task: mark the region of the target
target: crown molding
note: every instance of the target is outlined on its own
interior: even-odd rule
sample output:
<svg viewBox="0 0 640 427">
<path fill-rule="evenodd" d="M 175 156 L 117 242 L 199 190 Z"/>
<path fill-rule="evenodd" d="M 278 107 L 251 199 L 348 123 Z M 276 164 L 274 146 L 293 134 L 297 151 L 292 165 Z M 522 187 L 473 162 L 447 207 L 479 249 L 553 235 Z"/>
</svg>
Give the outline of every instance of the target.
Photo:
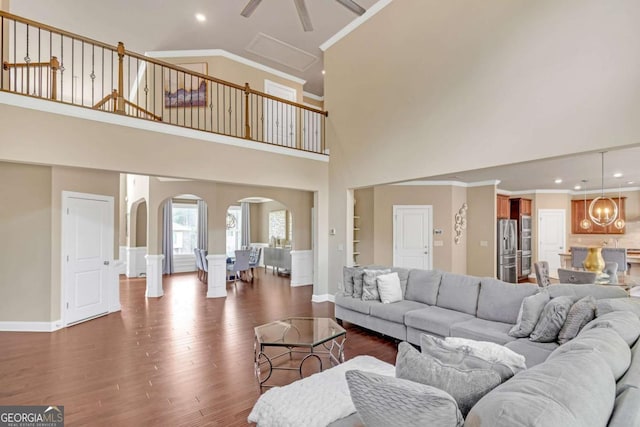
<svg viewBox="0 0 640 427">
<path fill-rule="evenodd" d="M 437 181 L 418 180 L 414 181 L 410 181 L 392 184 L 390 185 L 401 186 L 453 186 L 467 188 L 484 186 L 493 185 L 497 185 L 501 182 L 499 180 L 495 180 L 481 181 L 472 183 L 468 183 L 457 181 L 451 181 L 447 180 Z"/>
<path fill-rule="evenodd" d="M 294 76 L 275 69 L 254 61 L 232 53 L 222 49 L 201 49 L 199 50 L 181 50 L 153 51 L 145 52 L 145 56 L 153 58 L 175 58 L 198 57 L 206 57 L 210 56 L 215 57 L 223 57 L 243 64 L 259 70 L 264 71 L 277 76 L 294 82 L 302 85 L 306 84 L 306 80 Z"/>
<path fill-rule="evenodd" d="M 518 195 L 543 194 L 562 194 L 574 196 L 579 195 L 584 195 L 586 191 L 582 190 L 550 189 L 536 189 L 530 190 L 512 191 L 500 189 L 496 190 L 501 194 L 512 196 Z M 627 187 L 622 189 L 614 188 L 605 188 L 604 193 L 615 199 L 615 195 L 620 191 L 622 193 L 639 191 L 640 187 Z M 587 190 L 586 195 L 600 194 L 603 193 L 601 189 Z"/>
<path fill-rule="evenodd" d="M 309 92 L 303 91 L 303 97 L 305 97 L 321 102 L 325 101 L 324 100 L 324 96 L 319 96 Z"/>
<path fill-rule="evenodd" d="M 394 0 L 380 0 L 368 9 L 365 13 L 354 20 L 318 47 L 324 52 L 332 46 L 371 18 L 381 10 L 392 2 Z"/>
</svg>

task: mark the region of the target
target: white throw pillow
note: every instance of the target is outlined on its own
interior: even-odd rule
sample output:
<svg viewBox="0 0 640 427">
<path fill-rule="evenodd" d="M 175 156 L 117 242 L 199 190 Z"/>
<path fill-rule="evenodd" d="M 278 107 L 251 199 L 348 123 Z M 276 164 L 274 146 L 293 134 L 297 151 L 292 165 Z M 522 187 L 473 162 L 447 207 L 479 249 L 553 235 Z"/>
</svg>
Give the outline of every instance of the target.
<svg viewBox="0 0 640 427">
<path fill-rule="evenodd" d="M 402 290 L 399 277 L 397 272 L 387 274 L 383 274 L 376 277 L 377 281 L 378 290 L 380 298 L 383 303 L 391 303 L 401 301 L 403 298 Z"/>
<path fill-rule="evenodd" d="M 454 337 L 446 337 L 445 342 L 450 345 L 461 346 L 468 347 L 471 354 L 494 363 L 502 363 L 511 367 L 515 373 L 526 368 L 525 357 L 504 346 L 491 342 L 477 341 L 469 339 Z"/>
</svg>

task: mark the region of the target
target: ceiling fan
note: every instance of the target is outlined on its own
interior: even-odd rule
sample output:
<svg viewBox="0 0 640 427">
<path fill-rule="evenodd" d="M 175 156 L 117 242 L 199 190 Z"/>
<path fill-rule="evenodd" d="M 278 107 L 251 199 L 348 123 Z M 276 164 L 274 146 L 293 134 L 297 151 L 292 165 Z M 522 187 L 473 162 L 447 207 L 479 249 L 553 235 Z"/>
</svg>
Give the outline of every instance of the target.
<svg viewBox="0 0 640 427">
<path fill-rule="evenodd" d="M 294 0 L 295 5 L 301 22 L 305 32 L 313 31 L 313 27 L 311 21 L 306 5 L 305 0 Z M 358 15 L 364 14 L 367 11 L 353 0 L 335 0 L 339 3 L 354 13 Z M 249 1 L 240 14 L 247 18 L 251 16 L 262 0 L 249 0 Z"/>
</svg>

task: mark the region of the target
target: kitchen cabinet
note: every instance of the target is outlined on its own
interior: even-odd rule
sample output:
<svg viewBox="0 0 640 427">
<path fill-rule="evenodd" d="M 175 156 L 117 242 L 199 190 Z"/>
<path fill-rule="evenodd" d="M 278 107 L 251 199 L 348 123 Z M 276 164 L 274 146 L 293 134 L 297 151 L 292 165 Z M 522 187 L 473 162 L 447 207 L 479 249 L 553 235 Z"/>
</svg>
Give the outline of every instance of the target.
<svg viewBox="0 0 640 427">
<path fill-rule="evenodd" d="M 625 234 L 626 228 L 618 229 L 612 224 L 604 227 L 593 224 L 590 220 L 590 228 L 585 230 L 580 227 L 580 223 L 585 217 L 589 219 L 588 211 L 590 203 L 594 199 L 586 199 L 586 205 L 584 199 L 571 200 L 571 230 L 572 234 Z M 625 201 L 626 197 L 621 197 L 620 199 L 616 198 L 612 198 L 618 206 L 618 216 L 626 221 L 625 212 Z"/>
<path fill-rule="evenodd" d="M 528 277 L 531 273 L 532 243 L 532 233 L 531 229 L 532 223 L 531 217 L 532 209 L 532 200 L 524 198 L 513 198 L 509 200 L 510 204 L 510 218 L 517 221 L 517 226 L 518 256 L 517 269 L 518 283 L 528 282 Z"/>
<path fill-rule="evenodd" d="M 497 202 L 497 219 L 510 219 L 510 204 L 508 195 L 496 194 Z"/>
</svg>

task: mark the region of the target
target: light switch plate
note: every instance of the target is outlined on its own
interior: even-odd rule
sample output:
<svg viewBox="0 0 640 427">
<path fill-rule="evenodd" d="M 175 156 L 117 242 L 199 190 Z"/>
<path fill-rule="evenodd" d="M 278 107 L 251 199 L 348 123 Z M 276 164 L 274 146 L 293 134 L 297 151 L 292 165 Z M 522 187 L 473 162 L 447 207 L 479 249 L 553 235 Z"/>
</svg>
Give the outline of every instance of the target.
<svg viewBox="0 0 640 427">
<path fill-rule="evenodd" d="M 433 242 L 433 246 L 436 247 L 442 247 L 444 244 L 444 242 L 440 240 L 436 240 Z"/>
<path fill-rule="evenodd" d="M 483 247 L 488 247 L 488 241 L 480 241 L 480 246 Z"/>
</svg>

